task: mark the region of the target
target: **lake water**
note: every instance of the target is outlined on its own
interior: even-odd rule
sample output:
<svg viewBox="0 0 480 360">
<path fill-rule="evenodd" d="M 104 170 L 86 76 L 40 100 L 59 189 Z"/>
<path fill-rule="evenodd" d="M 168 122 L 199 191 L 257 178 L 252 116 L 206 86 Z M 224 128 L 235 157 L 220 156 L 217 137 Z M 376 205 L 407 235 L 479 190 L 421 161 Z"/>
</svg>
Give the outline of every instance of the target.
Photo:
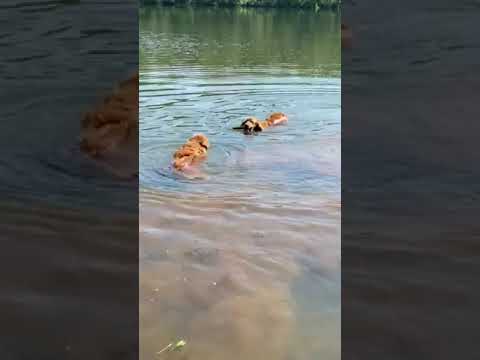
<svg viewBox="0 0 480 360">
<path fill-rule="evenodd" d="M 341 146 L 340 15 L 333 12 L 290 11 L 241 9 L 202 9 L 143 7 L 140 11 L 140 333 L 141 359 L 163 358 L 174 359 L 340 359 L 340 190 Z M 169 167 L 172 154 L 186 139 L 198 132 L 206 133 L 211 143 L 207 160 L 202 166 L 205 179 L 188 180 L 173 174 Z M 254 137 L 230 130 L 247 116 L 265 117 L 272 111 L 284 111 L 289 117 L 288 123 Z M 181 352 L 157 352 L 170 343 L 184 338 L 187 344 Z"/>
<path fill-rule="evenodd" d="M 136 2 L 115 0 L 98 2 L 86 1 L 23 1 L 7 0 L 0 5 L 0 47 L 3 51 L 0 61 L 2 130 L 0 134 L 0 175 L 2 246 L 0 271 L 6 275 L 1 282 L 2 330 L 0 334 L 0 359 L 30 359 L 36 357 L 54 359 L 78 358 L 91 359 L 122 358 L 118 354 L 134 358 L 138 345 L 138 182 L 120 182 L 77 151 L 81 117 L 119 81 L 138 68 L 138 24 Z"/>
<path fill-rule="evenodd" d="M 478 221 L 473 220 L 478 212 L 479 177 L 478 162 L 478 108 L 474 99 L 480 91 L 480 80 L 474 75 L 479 69 L 480 41 L 475 31 L 480 13 L 479 3 L 471 0 L 448 1 L 442 0 L 388 2 L 373 0 L 369 1 L 343 1 L 342 18 L 353 30 L 353 49 L 342 53 L 342 181 L 342 344 L 342 359 L 451 359 L 477 351 L 477 333 L 471 330 L 478 326 L 476 305 L 479 297 L 475 290 L 478 277 Z"/>
</svg>

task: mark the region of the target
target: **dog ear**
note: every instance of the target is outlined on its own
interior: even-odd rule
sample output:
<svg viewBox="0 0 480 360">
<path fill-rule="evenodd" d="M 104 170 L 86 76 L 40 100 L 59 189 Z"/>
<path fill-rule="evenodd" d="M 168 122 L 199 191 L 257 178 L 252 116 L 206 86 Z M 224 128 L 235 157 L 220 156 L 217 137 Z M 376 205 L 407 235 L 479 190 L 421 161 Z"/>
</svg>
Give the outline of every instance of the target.
<svg viewBox="0 0 480 360">
<path fill-rule="evenodd" d="M 263 130 L 263 129 L 258 122 L 257 124 L 256 122 L 254 129 L 252 129 L 256 132 L 264 131 Z"/>
</svg>

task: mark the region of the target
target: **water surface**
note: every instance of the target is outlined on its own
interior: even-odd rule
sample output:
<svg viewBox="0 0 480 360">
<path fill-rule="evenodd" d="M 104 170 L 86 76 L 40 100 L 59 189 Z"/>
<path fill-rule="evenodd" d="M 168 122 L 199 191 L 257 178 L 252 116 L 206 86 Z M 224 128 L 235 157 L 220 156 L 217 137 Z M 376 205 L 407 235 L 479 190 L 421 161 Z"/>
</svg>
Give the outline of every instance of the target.
<svg viewBox="0 0 480 360">
<path fill-rule="evenodd" d="M 137 4 L 118 0 L 93 1 L 32 0 L 19 1 L 7 0 L 0 4 L 0 46 L 2 53 L 0 60 L 1 89 L 0 174 L 2 252 L 0 258 L 1 272 L 9 275 L 2 278 L 0 302 L 3 329 L 0 347 L 0 359 L 48 358 L 53 359 L 78 358 L 96 359 L 117 358 L 120 352 L 134 358 L 137 347 L 138 269 L 137 259 L 138 249 L 138 183 L 119 181 L 77 151 L 81 117 L 119 81 L 138 67 Z"/>
<path fill-rule="evenodd" d="M 480 10 L 478 2 L 467 0 L 452 2 L 442 0 L 389 2 L 375 0 L 344 3 L 341 16 L 352 28 L 354 36 L 353 50 L 342 52 L 342 95 L 345 106 L 342 110 L 342 185 L 343 189 L 342 228 L 342 340 L 345 345 L 341 357 L 345 359 L 368 358 L 409 359 L 420 358 L 450 359 L 477 349 L 477 339 L 471 329 L 477 327 L 476 304 L 479 297 L 474 292 L 478 270 L 478 222 L 472 219 L 477 214 L 479 187 L 478 156 L 478 108 L 474 99 L 480 88 L 478 77 L 472 75 L 479 71 L 480 40 L 472 29 L 477 25 Z"/>
<path fill-rule="evenodd" d="M 140 13 L 140 324 L 141 358 L 222 359 L 339 359 L 340 353 L 340 43 L 338 14 L 291 11 L 228 9 L 181 9 L 146 7 Z M 172 152 L 197 131 L 206 134 L 211 142 L 208 159 L 202 167 L 204 179 L 188 180 L 172 173 L 169 167 Z M 250 115 L 262 118 L 275 110 L 288 113 L 289 123 L 255 136 L 246 136 L 230 129 Z M 184 338 L 188 344 L 181 353 L 156 353 L 171 342 Z"/>
</svg>

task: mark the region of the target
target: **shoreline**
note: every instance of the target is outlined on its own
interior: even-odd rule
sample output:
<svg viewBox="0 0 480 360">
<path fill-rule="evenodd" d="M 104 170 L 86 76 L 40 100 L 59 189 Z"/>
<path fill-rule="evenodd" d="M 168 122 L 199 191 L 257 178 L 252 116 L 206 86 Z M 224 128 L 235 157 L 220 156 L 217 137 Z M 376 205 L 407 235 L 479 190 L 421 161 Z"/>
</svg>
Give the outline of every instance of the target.
<svg viewBox="0 0 480 360">
<path fill-rule="evenodd" d="M 140 6 L 152 6 L 169 7 L 184 8 L 188 7 L 193 8 L 232 8 L 255 9 L 288 9 L 322 11 L 331 11 L 340 12 L 341 0 L 311 0 L 304 2 L 297 0 L 291 0 L 284 3 L 273 0 L 179 0 L 140 0 Z"/>
</svg>

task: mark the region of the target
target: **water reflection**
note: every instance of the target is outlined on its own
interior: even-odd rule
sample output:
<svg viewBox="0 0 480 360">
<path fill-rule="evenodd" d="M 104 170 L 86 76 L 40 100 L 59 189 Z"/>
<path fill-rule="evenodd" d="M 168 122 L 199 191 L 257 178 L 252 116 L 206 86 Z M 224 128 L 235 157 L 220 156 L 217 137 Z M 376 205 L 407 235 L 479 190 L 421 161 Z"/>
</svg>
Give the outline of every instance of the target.
<svg viewBox="0 0 480 360">
<path fill-rule="evenodd" d="M 191 9 L 145 7 L 140 10 L 141 21 L 140 34 L 141 38 L 140 53 L 141 68 L 154 67 L 158 65 L 168 65 L 175 66 L 187 64 L 197 66 L 213 66 L 222 73 L 218 67 L 247 67 L 249 72 L 256 72 L 270 66 L 274 69 L 285 68 L 302 68 L 310 74 L 322 71 L 339 74 L 340 66 L 340 15 L 334 12 L 323 12 L 315 14 L 310 11 L 298 11 L 247 9 Z M 178 76 L 185 75 L 180 72 Z"/>
</svg>

